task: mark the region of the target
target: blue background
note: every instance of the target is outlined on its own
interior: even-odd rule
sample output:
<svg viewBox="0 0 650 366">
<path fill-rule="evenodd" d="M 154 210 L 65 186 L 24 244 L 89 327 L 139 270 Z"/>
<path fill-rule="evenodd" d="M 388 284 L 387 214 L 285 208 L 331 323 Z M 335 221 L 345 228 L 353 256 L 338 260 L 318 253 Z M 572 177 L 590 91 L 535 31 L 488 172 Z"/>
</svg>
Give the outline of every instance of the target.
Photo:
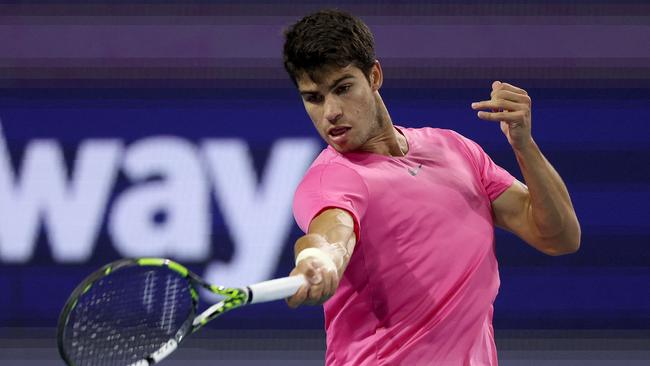
<svg viewBox="0 0 650 366">
<path fill-rule="evenodd" d="M 497 256 L 500 262 L 502 285 L 495 306 L 494 324 L 496 328 L 647 329 L 650 325 L 650 270 L 649 180 L 650 150 L 647 141 L 650 131 L 647 122 L 648 90 L 602 90 L 528 88 L 533 100 L 533 133 L 540 147 L 563 177 L 569 189 L 582 226 L 582 247 L 576 255 L 549 257 L 537 252 L 512 235 L 497 230 Z M 91 137 L 118 137 L 128 142 L 151 135 L 175 135 L 195 142 L 207 137 L 235 137 L 245 139 L 250 145 L 257 171 L 263 171 L 270 146 L 276 139 L 289 136 L 317 137 L 295 91 L 291 88 L 231 90 L 227 89 L 166 91 L 128 88 L 87 92 L 83 90 L 4 90 L 0 96 L 0 116 L 14 167 L 19 170 L 25 145 L 34 138 L 55 138 L 63 144 L 69 168 L 81 140 Z M 104 263 L 118 258 L 103 229 L 91 260 L 86 263 L 70 265 L 57 264 L 52 260 L 45 235 L 41 233 L 34 258 L 27 264 L 2 264 L 0 270 L 0 326 L 53 326 L 66 297 L 83 277 Z M 382 94 L 395 123 L 404 126 L 431 126 L 453 129 L 479 142 L 495 161 L 521 179 L 513 154 L 497 125 L 478 120 L 469 106 L 470 102 L 485 99 L 490 89 L 408 89 L 388 88 Z M 281 302 L 230 313 L 219 322 L 218 327 L 271 328 L 322 328 L 322 316 L 319 306 L 291 311 Z M 214 255 L 227 262 L 233 249 L 217 212 L 215 218 Z M 285 275 L 291 268 L 293 242 L 301 233 L 294 225 L 276 275 Z M 187 263 L 191 269 L 201 273 L 204 263 Z"/>
<path fill-rule="evenodd" d="M 377 34 L 378 57 L 384 64 L 385 82 L 381 94 L 395 123 L 407 127 L 429 126 L 453 129 L 478 142 L 498 164 L 522 179 L 513 154 L 498 125 L 479 120 L 469 103 L 488 98 L 492 80 L 508 81 L 527 90 L 533 99 L 533 134 L 539 146 L 566 182 L 582 227 L 582 244 L 579 253 L 560 257 L 544 256 L 509 233 L 497 229 L 496 246 L 502 284 L 495 305 L 494 324 L 497 338 L 510 335 L 514 343 L 498 344 L 512 359 L 539 357 L 539 349 L 560 350 L 554 357 L 578 366 L 581 356 L 590 365 L 604 365 L 602 353 L 566 355 L 565 331 L 576 338 L 579 351 L 592 347 L 581 341 L 597 334 L 614 335 L 597 344 L 596 352 L 606 346 L 631 352 L 627 360 L 649 359 L 634 350 L 646 350 L 650 323 L 650 77 L 650 8 L 644 0 L 525 1 L 505 0 L 496 4 L 477 0 L 453 1 L 264 1 L 151 0 L 147 1 L 0 0 L 0 122 L 15 174 L 20 174 L 26 147 L 36 139 L 54 139 L 62 146 L 68 171 L 72 171 L 80 142 L 93 138 L 117 138 L 127 145 L 150 136 L 177 136 L 197 144 L 207 138 L 233 137 L 247 141 L 258 176 L 262 177 L 273 142 L 286 137 L 318 138 L 301 104 L 300 98 L 281 66 L 281 28 L 318 8 L 338 6 L 363 18 Z M 0 258 L 0 330 L 7 326 L 13 330 L 0 334 L 0 359 L 13 366 L 36 350 L 9 352 L 16 333 L 25 338 L 45 338 L 40 348 L 51 347 L 50 352 L 32 362 L 40 366 L 57 359 L 53 336 L 59 312 L 71 291 L 90 272 L 119 257 L 107 232 L 105 215 L 91 258 L 83 263 L 60 264 L 53 260 L 45 230 L 40 227 L 34 256 L 26 263 L 10 263 Z M 228 314 L 208 327 L 223 330 L 246 328 L 277 331 L 324 328 L 321 307 L 307 307 L 290 311 L 282 301 L 246 308 Z M 217 203 L 212 198 L 211 257 L 204 262 L 183 262 L 192 270 L 201 274 L 210 260 L 229 261 L 237 249 Z M 302 234 L 295 225 L 287 237 L 274 276 L 284 276 L 292 269 L 294 241 Z M 560 334 L 558 342 L 523 344 L 530 329 L 559 331 L 539 335 Z M 621 334 L 609 330 L 641 331 L 644 342 L 611 342 Z M 112 200 L 131 186 L 121 172 L 111 193 Z M 258 332 L 243 334 L 249 351 L 259 348 Z M 322 332 L 316 332 L 317 350 L 322 351 Z M 32 332 L 33 327 L 47 328 L 43 333 Z M 297 352 L 288 352 L 279 358 L 291 358 Z M 528 348 L 531 357 L 516 352 Z M 320 364 L 321 352 L 312 357 Z"/>
</svg>

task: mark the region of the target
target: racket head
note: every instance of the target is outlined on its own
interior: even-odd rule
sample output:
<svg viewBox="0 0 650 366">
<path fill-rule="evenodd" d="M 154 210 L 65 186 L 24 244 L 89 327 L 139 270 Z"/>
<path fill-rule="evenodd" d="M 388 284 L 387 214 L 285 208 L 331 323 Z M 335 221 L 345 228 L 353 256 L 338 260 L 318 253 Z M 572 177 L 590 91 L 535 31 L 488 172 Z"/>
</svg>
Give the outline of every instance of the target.
<svg viewBox="0 0 650 366">
<path fill-rule="evenodd" d="M 149 359 L 156 362 L 158 357 L 151 356 L 164 350 L 170 350 L 169 344 L 177 344 L 193 330 L 192 323 L 198 307 L 198 296 L 192 274 L 184 267 L 170 260 L 154 258 L 119 260 L 106 265 L 90 275 L 77 286 L 67 301 L 59 318 L 57 334 L 58 347 L 61 357 L 68 365 L 81 366 L 122 366 Z"/>
</svg>

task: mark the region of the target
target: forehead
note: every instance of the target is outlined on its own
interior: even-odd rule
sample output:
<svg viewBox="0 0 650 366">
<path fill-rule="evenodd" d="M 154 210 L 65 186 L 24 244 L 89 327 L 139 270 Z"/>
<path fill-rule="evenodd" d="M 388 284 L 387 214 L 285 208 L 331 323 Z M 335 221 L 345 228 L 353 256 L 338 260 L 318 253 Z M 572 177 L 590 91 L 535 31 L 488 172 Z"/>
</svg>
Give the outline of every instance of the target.
<svg viewBox="0 0 650 366">
<path fill-rule="evenodd" d="M 300 91 L 308 91 L 331 87 L 333 83 L 345 76 L 351 76 L 355 78 L 363 77 L 363 74 L 359 68 L 353 65 L 349 65 L 345 67 L 325 67 L 310 74 L 304 71 L 298 74 L 297 80 L 298 87 Z"/>
</svg>

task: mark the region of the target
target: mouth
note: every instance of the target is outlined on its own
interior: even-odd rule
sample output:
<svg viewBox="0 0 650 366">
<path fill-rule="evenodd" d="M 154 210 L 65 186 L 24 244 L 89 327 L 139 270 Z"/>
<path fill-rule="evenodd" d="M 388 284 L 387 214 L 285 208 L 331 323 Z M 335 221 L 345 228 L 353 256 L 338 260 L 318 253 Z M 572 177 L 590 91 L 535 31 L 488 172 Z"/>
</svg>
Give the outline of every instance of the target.
<svg viewBox="0 0 650 366">
<path fill-rule="evenodd" d="M 332 137 L 337 137 L 345 134 L 350 128 L 348 127 L 336 127 L 329 129 L 328 134 Z"/>
<path fill-rule="evenodd" d="M 344 145 L 347 140 L 347 132 L 352 128 L 348 127 L 333 127 L 328 130 L 328 135 L 330 139 L 331 142 L 339 146 Z"/>
</svg>

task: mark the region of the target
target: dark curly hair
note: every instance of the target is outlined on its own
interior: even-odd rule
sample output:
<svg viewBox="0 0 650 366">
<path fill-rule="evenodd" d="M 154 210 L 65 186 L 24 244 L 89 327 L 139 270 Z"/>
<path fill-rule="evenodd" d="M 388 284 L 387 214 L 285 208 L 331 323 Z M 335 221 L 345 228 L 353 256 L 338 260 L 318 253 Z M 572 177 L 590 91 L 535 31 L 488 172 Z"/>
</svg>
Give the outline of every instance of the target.
<svg viewBox="0 0 650 366">
<path fill-rule="evenodd" d="M 283 53 L 284 66 L 296 87 L 298 78 L 304 71 L 314 82 L 319 82 L 320 73 L 332 67 L 345 67 L 351 64 L 359 68 L 369 81 L 369 73 L 375 61 L 374 42 L 373 36 L 367 25 L 357 18 L 344 12 L 336 10 L 323 10 L 304 17 L 285 31 L 285 41 Z"/>
</svg>

